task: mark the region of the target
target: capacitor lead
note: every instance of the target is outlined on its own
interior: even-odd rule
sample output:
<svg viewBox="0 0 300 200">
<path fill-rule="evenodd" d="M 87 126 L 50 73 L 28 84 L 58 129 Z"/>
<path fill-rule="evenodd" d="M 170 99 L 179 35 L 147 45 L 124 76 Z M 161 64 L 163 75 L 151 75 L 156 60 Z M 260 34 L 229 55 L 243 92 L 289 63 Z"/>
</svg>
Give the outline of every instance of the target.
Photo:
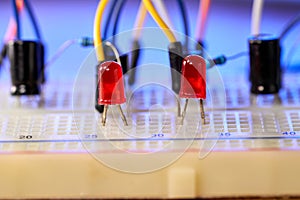
<svg viewBox="0 0 300 200">
<path fill-rule="evenodd" d="M 122 68 L 119 63 L 112 61 L 108 61 L 104 62 L 99 65 L 98 74 L 98 99 L 97 101 L 98 105 L 104 105 L 104 109 L 102 115 L 102 125 L 105 126 L 108 107 L 110 105 L 118 105 L 119 110 L 121 115 L 121 117 L 125 125 L 128 125 L 126 118 L 124 114 L 120 105 L 126 102 L 123 77 Z"/>
<path fill-rule="evenodd" d="M 205 115 L 203 103 L 203 100 L 206 99 L 206 63 L 204 59 L 200 56 L 196 55 L 192 55 L 185 57 L 182 64 L 182 72 L 181 85 L 179 94 L 180 98 L 186 98 L 184 109 L 182 113 L 182 124 L 185 116 L 189 98 L 194 98 L 199 99 L 200 103 L 200 111 L 203 124 L 205 124 Z"/>
</svg>

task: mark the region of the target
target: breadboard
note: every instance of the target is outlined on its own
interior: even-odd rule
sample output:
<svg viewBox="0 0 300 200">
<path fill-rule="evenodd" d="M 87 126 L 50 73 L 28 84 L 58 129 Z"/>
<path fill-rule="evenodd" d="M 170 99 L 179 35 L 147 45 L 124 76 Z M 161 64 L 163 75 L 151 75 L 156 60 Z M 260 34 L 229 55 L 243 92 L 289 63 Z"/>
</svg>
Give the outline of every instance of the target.
<svg viewBox="0 0 300 200">
<path fill-rule="evenodd" d="M 0 101 L 1 109 L 0 120 L 1 178 L 0 186 L 5 189 L 0 191 L 0 198 L 147 198 L 190 197 L 282 196 L 300 196 L 299 180 L 300 120 L 300 88 L 293 81 L 297 82 L 296 75 L 285 74 L 285 86 L 277 97 L 271 96 L 252 97 L 248 92 L 248 83 L 243 80 L 238 84 L 226 84 L 226 113 L 221 107 L 219 97 L 213 98 L 217 91 L 210 91 L 211 96 L 206 103 L 206 117 L 208 122 L 205 126 L 199 122 L 199 109 L 196 101 L 191 103 L 185 121 L 184 131 L 178 131 L 177 102 L 170 92 L 164 88 L 156 85 L 142 88 L 136 91 L 131 99 L 131 113 L 126 113 L 130 124 L 125 131 L 120 119 L 114 115 L 115 109 L 111 109 L 108 117 L 115 120 L 109 120 L 105 128 L 101 127 L 99 117 L 90 107 L 93 100 L 93 89 L 89 90 L 83 87 L 74 93 L 69 89 L 75 86 L 71 83 L 58 85 L 52 82 L 45 87 L 44 100 L 40 105 L 35 99 L 18 100 L 8 95 L 10 83 L 6 82 L 0 86 L 2 91 Z M 231 78 L 224 75 L 224 83 Z M 214 101 L 214 109 L 209 105 Z M 125 111 L 130 105 L 124 105 Z M 163 105 L 163 111 L 159 105 Z"/>
</svg>

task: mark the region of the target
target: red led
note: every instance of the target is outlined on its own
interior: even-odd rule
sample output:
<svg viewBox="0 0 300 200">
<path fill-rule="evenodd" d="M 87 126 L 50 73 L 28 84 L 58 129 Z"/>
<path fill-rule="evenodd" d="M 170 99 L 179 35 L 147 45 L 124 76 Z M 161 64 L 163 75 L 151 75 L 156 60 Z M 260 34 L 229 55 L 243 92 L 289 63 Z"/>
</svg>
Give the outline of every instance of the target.
<svg viewBox="0 0 300 200">
<path fill-rule="evenodd" d="M 204 59 L 200 56 L 196 55 L 190 55 L 188 56 L 183 59 L 182 70 L 181 86 L 180 90 L 179 95 L 182 98 L 189 98 L 206 99 L 206 63 Z"/>
<path fill-rule="evenodd" d="M 99 94 L 98 99 L 98 104 L 101 105 L 108 105 L 121 104 L 126 102 L 126 98 L 125 97 L 123 75 L 121 66 L 117 62 L 111 61 L 108 61 L 101 63 L 99 68 L 98 71 L 98 76 L 99 80 L 98 85 Z"/>
</svg>

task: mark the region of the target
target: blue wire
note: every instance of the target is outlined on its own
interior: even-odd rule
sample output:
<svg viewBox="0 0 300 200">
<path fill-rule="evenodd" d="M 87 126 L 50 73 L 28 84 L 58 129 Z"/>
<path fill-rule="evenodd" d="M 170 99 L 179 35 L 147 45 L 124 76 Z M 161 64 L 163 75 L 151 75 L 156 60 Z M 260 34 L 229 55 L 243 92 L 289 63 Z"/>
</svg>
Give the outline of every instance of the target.
<svg viewBox="0 0 300 200">
<path fill-rule="evenodd" d="M 185 37 L 185 45 L 187 49 L 188 47 L 188 40 L 189 42 L 188 36 L 190 35 L 189 32 L 189 25 L 188 18 L 185 5 L 183 1 L 184 0 L 177 0 L 177 2 L 180 8 L 180 10 L 182 17 L 184 27 Z"/>
<path fill-rule="evenodd" d="M 29 16 L 33 25 L 34 30 L 37 38 L 39 39 L 37 40 L 41 40 L 41 35 L 39 29 L 34 13 L 28 0 L 24 0 L 25 5 L 27 9 Z"/>
<path fill-rule="evenodd" d="M 21 27 L 20 22 L 19 15 L 16 2 L 15 0 L 11 0 L 13 8 L 14 15 L 17 26 L 17 34 L 16 38 L 19 39 L 21 38 Z"/>
<path fill-rule="evenodd" d="M 104 29 L 103 40 L 106 40 L 108 37 L 108 31 L 110 23 L 112 19 L 112 17 L 114 13 L 116 5 L 118 1 L 117 2 L 116 0 L 112 2 L 108 15 L 106 20 Z"/>
<path fill-rule="evenodd" d="M 118 26 L 120 20 L 119 19 L 121 15 L 121 12 L 125 4 L 126 0 L 118 0 L 118 4 L 116 6 L 114 14 L 115 12 L 115 14 L 113 30 L 112 37 L 113 35 L 113 42 L 115 45 L 115 38 L 114 36 L 116 35 Z"/>
<path fill-rule="evenodd" d="M 291 21 L 287 25 L 281 33 L 279 39 L 281 39 L 281 40 L 287 35 L 289 31 L 295 27 L 300 21 L 300 15 L 297 16 Z"/>
</svg>

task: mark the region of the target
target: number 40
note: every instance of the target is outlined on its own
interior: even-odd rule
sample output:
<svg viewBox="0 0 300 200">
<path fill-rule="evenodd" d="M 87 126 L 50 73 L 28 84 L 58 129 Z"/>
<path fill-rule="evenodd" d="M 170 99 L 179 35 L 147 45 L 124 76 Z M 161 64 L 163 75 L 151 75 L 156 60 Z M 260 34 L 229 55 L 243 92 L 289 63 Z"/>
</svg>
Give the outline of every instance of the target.
<svg viewBox="0 0 300 200">
<path fill-rule="evenodd" d="M 286 135 L 296 135 L 296 132 L 295 131 L 291 131 L 289 132 L 284 132 L 281 134 Z"/>
</svg>

